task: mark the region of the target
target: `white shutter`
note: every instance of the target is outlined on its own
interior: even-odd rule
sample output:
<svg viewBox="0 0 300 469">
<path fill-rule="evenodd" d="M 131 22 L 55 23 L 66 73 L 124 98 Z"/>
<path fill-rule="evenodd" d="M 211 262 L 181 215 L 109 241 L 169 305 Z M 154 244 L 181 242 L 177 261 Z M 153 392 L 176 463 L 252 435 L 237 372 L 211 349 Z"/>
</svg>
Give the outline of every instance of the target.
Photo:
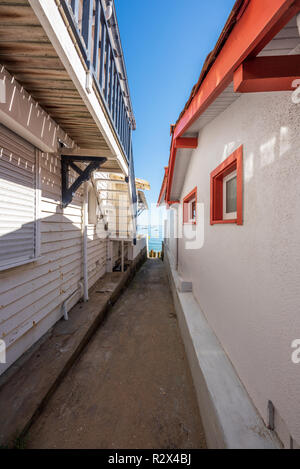
<svg viewBox="0 0 300 469">
<path fill-rule="evenodd" d="M 35 257 L 36 219 L 36 152 L 35 147 L 5 127 L 0 124 L 0 268 L 3 267 L 25 262 Z"/>
</svg>

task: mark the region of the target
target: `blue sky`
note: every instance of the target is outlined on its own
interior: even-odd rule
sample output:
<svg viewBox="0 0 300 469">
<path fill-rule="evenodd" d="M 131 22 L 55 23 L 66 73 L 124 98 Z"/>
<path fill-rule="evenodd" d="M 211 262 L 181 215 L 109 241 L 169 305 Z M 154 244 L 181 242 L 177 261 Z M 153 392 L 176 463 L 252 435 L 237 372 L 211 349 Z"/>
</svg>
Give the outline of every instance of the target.
<svg viewBox="0 0 300 469">
<path fill-rule="evenodd" d="M 151 191 L 146 193 L 149 204 L 157 202 L 165 167 L 168 163 L 170 143 L 170 124 L 175 123 L 189 96 L 192 88 L 198 79 L 205 59 L 214 46 L 226 22 L 235 0 L 126 0 L 115 0 L 120 32 L 127 70 L 132 101 L 138 129 L 133 133 L 134 156 L 136 177 L 147 179 L 151 185 Z"/>
</svg>

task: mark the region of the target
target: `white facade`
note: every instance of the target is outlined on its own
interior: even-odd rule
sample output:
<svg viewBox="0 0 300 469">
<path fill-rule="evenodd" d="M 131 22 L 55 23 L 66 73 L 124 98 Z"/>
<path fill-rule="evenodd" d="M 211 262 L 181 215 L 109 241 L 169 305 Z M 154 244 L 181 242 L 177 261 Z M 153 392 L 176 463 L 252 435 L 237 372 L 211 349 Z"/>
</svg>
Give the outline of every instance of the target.
<svg viewBox="0 0 300 469">
<path fill-rule="evenodd" d="M 178 211 L 178 232 L 188 229 L 187 236 L 192 237 L 191 230 L 195 235 L 195 242 L 184 236 L 166 240 L 170 259 L 173 266 L 178 262 L 178 273 L 184 281 L 191 281 L 193 293 L 210 325 L 213 329 L 264 421 L 268 423 L 268 400 L 272 401 L 275 408 L 275 430 L 287 448 L 290 444 L 290 438 L 300 443 L 300 364 L 293 364 L 291 343 L 300 337 L 300 287 L 300 213 L 299 209 L 300 193 L 300 104 L 293 103 L 291 92 L 243 94 L 221 114 L 201 129 L 198 136 L 198 148 L 192 151 L 190 162 L 186 170 L 179 204 L 169 210 L 169 221 L 172 212 Z M 243 144 L 243 225 L 229 224 L 210 225 L 210 173 L 234 151 Z M 182 225 L 182 200 L 197 186 L 197 226 L 191 227 Z"/>
<path fill-rule="evenodd" d="M 82 190 L 78 192 L 70 205 L 66 208 L 61 208 L 61 186 L 60 159 L 56 154 L 39 153 L 39 165 L 37 170 L 40 175 L 39 211 L 38 215 L 39 225 L 39 255 L 37 261 L 0 271 L 0 302 L 1 306 L 0 337 L 6 343 L 7 363 L 0 365 L 1 374 L 7 368 L 48 330 L 63 315 L 62 304 L 71 294 L 76 293 L 67 306 L 68 310 L 82 297 L 83 265 L 83 201 Z M 88 270 L 89 288 L 106 272 L 107 246 L 107 234 L 104 230 L 102 221 L 96 225 L 88 224 Z M 5 176 L 1 173 L 1 181 L 5 180 Z"/>
</svg>

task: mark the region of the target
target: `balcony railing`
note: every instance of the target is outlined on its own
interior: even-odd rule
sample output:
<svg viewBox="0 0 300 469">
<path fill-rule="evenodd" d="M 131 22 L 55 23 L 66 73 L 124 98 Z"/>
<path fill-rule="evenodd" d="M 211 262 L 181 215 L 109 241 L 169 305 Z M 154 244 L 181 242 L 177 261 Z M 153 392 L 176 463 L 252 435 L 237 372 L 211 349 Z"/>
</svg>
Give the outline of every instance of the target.
<svg viewBox="0 0 300 469">
<path fill-rule="evenodd" d="M 114 51 L 108 31 L 108 26 L 101 0 L 63 0 L 62 5 L 77 42 L 79 48 L 104 103 L 114 129 L 118 137 L 128 162 L 130 158 L 131 146 L 131 124 L 127 112 L 126 105 L 115 58 Z"/>
</svg>

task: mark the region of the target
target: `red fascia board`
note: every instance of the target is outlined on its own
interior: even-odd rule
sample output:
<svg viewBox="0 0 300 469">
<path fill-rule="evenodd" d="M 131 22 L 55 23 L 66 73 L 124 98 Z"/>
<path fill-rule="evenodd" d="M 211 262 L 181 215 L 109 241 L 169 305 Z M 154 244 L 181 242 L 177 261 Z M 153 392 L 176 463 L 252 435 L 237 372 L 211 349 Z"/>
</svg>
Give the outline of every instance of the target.
<svg viewBox="0 0 300 469">
<path fill-rule="evenodd" d="M 299 56 L 293 55 L 290 56 L 281 56 L 259 57 L 245 61 L 234 73 L 234 91 L 242 93 L 280 91 L 294 91 L 293 81 L 300 78 L 300 63 Z"/>
<path fill-rule="evenodd" d="M 170 201 L 170 196 L 171 188 L 173 177 L 174 172 L 175 162 L 177 151 L 175 144 L 174 136 L 173 135 L 172 140 L 169 163 L 169 169 L 167 181 L 166 194 L 166 200 L 168 204 Z"/>
<path fill-rule="evenodd" d="M 268 43 L 287 22 L 300 11 L 300 4 L 299 0 L 250 0 L 242 16 L 239 17 L 237 22 L 203 81 L 198 91 L 176 126 L 173 133 L 173 141 L 181 136 L 189 127 L 227 87 L 232 80 L 234 71 L 250 56 L 254 53 L 256 56 L 265 45 L 266 39 Z M 176 147 L 172 144 L 169 162 L 169 175 L 168 179 L 166 199 L 169 200 L 174 170 L 176 155 Z"/>
<path fill-rule="evenodd" d="M 174 133 L 175 138 L 179 138 L 199 116 L 231 82 L 233 77 L 233 73 L 239 66 L 258 46 L 264 38 L 282 18 L 286 14 L 285 22 L 287 23 L 300 9 L 300 1 L 290 0 L 251 0 L 248 5 L 244 13 L 236 24 L 215 61 L 190 105 L 176 126 Z M 287 11 L 291 8 L 290 15 L 286 15 Z M 275 30 L 274 35 L 278 32 Z"/>
<path fill-rule="evenodd" d="M 167 186 L 166 199 L 169 204 L 170 200 L 170 190 L 171 188 L 170 181 L 172 181 L 173 177 L 175 162 L 177 151 L 177 149 L 193 149 L 197 148 L 198 144 L 198 138 L 184 138 L 182 137 L 175 139 L 173 137 L 172 142 L 170 156 L 169 166 L 170 170 L 168 176 L 167 182 Z"/>
<path fill-rule="evenodd" d="M 162 185 L 159 196 L 157 204 L 157 206 L 159 206 L 162 200 L 164 194 L 166 190 L 167 184 L 168 171 L 168 167 L 165 167 L 165 173 Z"/>
</svg>

